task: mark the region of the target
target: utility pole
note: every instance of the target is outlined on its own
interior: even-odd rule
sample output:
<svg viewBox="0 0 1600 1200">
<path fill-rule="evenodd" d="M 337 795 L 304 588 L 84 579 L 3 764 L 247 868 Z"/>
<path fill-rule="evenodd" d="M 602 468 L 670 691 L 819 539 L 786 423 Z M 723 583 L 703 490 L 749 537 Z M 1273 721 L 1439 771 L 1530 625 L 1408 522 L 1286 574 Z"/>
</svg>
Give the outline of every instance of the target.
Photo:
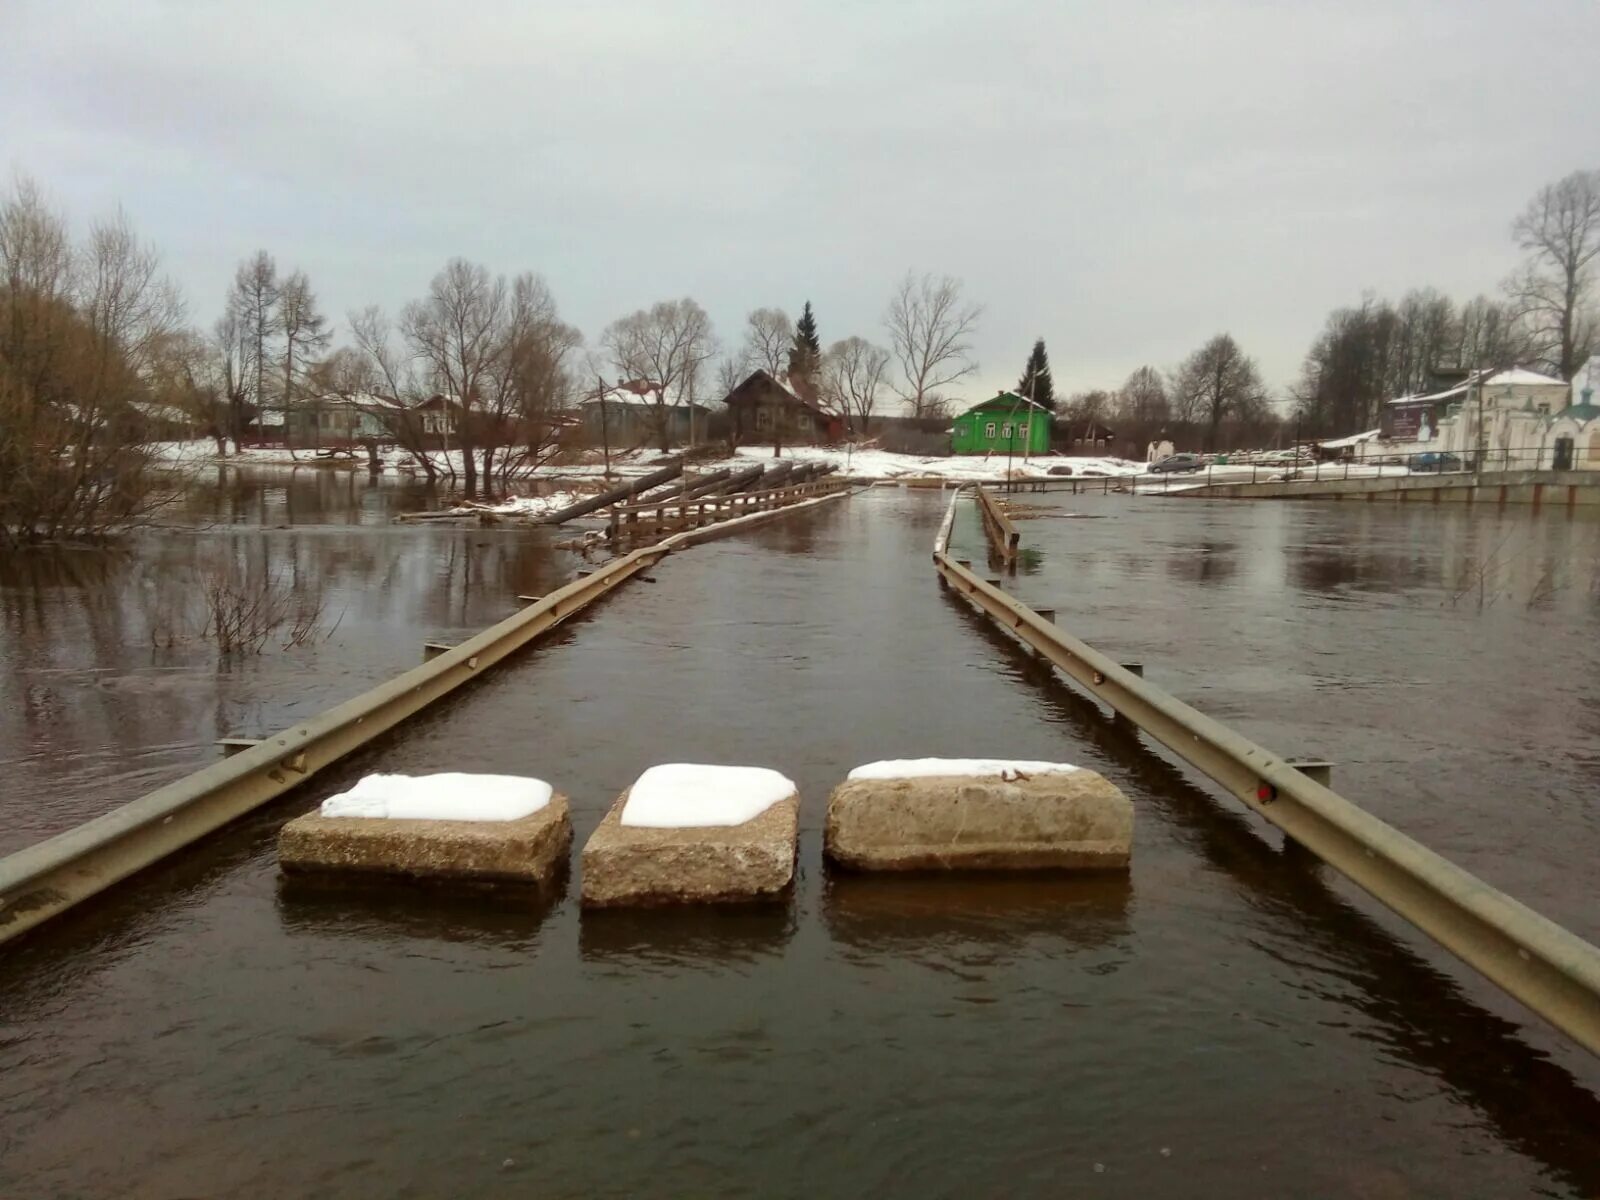
<svg viewBox="0 0 1600 1200">
<path fill-rule="evenodd" d="M 608 391 L 602 376 L 597 373 L 597 388 L 596 395 L 600 409 L 603 449 L 603 478 L 608 481 L 611 476 L 609 461 L 609 441 L 607 411 Z"/>
<path fill-rule="evenodd" d="M 1485 450 L 1483 397 L 1484 369 L 1480 367 L 1475 379 L 1477 393 L 1474 465 L 1474 485 L 1481 483 L 1482 465 Z"/>
</svg>

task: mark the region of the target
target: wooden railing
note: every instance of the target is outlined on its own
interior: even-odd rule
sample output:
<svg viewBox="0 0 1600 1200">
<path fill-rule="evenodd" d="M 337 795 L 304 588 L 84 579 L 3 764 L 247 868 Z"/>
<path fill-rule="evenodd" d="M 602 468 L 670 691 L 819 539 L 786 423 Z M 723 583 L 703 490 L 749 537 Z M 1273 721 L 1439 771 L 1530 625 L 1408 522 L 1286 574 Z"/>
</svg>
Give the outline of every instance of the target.
<svg viewBox="0 0 1600 1200">
<path fill-rule="evenodd" d="M 619 505 L 610 510 L 606 536 L 613 540 L 632 539 L 699 527 L 754 513 L 783 508 L 801 501 L 835 493 L 849 487 L 849 480 L 835 476 L 751 492 Z"/>
</svg>

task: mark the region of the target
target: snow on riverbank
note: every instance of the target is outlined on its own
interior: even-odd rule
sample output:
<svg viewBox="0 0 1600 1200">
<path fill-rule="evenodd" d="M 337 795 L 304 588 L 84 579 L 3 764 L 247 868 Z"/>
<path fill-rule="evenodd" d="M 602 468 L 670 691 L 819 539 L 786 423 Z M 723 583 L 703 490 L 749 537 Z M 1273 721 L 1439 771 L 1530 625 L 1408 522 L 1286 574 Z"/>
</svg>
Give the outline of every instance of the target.
<svg viewBox="0 0 1600 1200">
<path fill-rule="evenodd" d="M 842 477 L 859 480 L 934 479 L 960 483 L 1005 481 L 1009 472 L 1016 479 L 1043 479 L 1068 469 L 1073 477 L 1133 477 L 1142 473 L 1144 465 L 1108 456 L 1039 456 L 1007 459 L 1004 455 L 974 456 L 920 456 L 895 453 L 874 448 L 787 446 L 776 459 L 770 446 L 740 446 L 732 457 L 696 460 L 688 468 L 695 473 L 787 462 L 832 464 Z M 151 448 L 158 460 L 174 466 L 225 465 L 365 469 L 369 461 L 363 451 L 351 457 L 320 457 L 315 450 L 252 446 L 220 458 L 212 440 L 156 443 Z M 606 468 L 598 453 L 582 456 L 590 461 L 550 463 L 520 474 L 519 480 L 533 479 L 602 481 Z M 638 450 L 611 455 L 610 477 L 623 480 L 656 470 L 665 457 L 655 450 Z M 391 448 L 378 452 L 385 475 L 421 473 L 409 454 Z M 446 463 L 461 477 L 460 451 L 432 455 L 442 477 L 448 474 Z"/>
<path fill-rule="evenodd" d="M 1414 473 L 1404 465 L 1375 465 L 1335 463 L 1299 467 L 1292 470 L 1276 466 L 1241 464 L 1215 465 L 1197 472 L 1145 475 L 1134 485 L 1137 494 L 1160 494 L 1197 489 L 1212 484 L 1232 484 L 1258 482 L 1290 482 L 1304 483 L 1327 480 L 1404 476 Z"/>
<path fill-rule="evenodd" d="M 512 496 L 500 502 L 460 504 L 444 511 L 447 515 L 468 517 L 488 514 L 497 516 L 531 518 L 542 517 L 570 506 L 588 497 L 571 491 L 558 491 L 545 495 L 522 497 Z"/>
<path fill-rule="evenodd" d="M 1008 471 L 1017 479 L 1042 479 L 1069 468 L 1072 476 L 1113 477 L 1136 476 L 1143 471 L 1143 465 L 1112 457 L 1020 456 L 1009 459 L 1004 455 L 972 456 L 919 456 L 900 454 L 873 448 L 861 449 L 804 446 L 784 449 L 781 460 L 832 464 L 843 477 L 864 480 L 925 478 L 961 482 L 1004 481 Z M 718 467 L 741 466 L 774 461 L 770 446 L 747 446 L 739 448 L 734 458 L 706 466 Z"/>
</svg>

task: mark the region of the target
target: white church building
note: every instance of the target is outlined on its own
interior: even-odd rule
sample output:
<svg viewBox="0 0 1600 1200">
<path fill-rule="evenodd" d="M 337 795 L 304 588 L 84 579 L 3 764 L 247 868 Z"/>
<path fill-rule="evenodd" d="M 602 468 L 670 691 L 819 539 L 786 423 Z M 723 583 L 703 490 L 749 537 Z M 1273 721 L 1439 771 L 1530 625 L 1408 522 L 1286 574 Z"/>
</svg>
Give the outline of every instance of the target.
<svg viewBox="0 0 1600 1200">
<path fill-rule="evenodd" d="M 1592 401 L 1600 385 L 1600 355 L 1590 359 L 1570 383 L 1519 367 L 1484 376 L 1474 375 L 1452 389 L 1424 396 L 1402 396 L 1386 403 L 1380 436 L 1361 445 L 1361 458 L 1407 459 L 1423 452 L 1448 453 L 1470 464 L 1481 449 L 1486 469 L 1600 469 L 1600 410 Z"/>
</svg>

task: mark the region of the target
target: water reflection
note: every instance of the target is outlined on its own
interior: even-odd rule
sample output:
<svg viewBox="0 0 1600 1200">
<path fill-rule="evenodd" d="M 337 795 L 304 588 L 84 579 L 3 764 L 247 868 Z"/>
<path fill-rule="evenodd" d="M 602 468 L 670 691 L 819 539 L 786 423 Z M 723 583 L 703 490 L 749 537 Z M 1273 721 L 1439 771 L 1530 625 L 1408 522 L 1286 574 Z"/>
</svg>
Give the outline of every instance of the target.
<svg viewBox="0 0 1600 1200">
<path fill-rule="evenodd" d="M 1235 554 L 1236 546 L 1230 542 L 1206 540 L 1194 546 L 1179 549 L 1165 559 L 1167 573 L 1176 580 L 1198 583 L 1218 583 L 1230 578 L 1238 571 L 1238 561 Z"/>
<path fill-rule="evenodd" d="M 1600 1128 L 1600 1098 L 1526 1041 L 1517 1026 L 1469 1000 L 1455 980 L 1340 895 L 1321 866 L 1299 851 L 1283 853 L 1279 835 L 1189 780 L 1184 771 L 1150 748 L 1135 725 L 1112 717 L 957 597 L 946 597 L 976 634 L 988 639 L 1015 679 L 1034 688 L 1051 715 L 1118 766 L 1109 776 L 1120 786 L 1151 801 L 1196 854 L 1231 881 L 1264 921 L 1254 944 L 1285 965 L 1285 976 L 1362 1015 L 1370 1036 L 1393 1054 L 1443 1081 L 1454 1094 L 1485 1117 L 1507 1143 L 1542 1162 L 1582 1195 L 1600 1190 L 1600 1146 L 1578 1131 Z"/>
<path fill-rule="evenodd" d="M 579 925 L 579 949 L 584 960 L 621 966 L 706 967 L 748 962 L 781 954 L 794 933 L 796 921 L 788 898 L 780 903 L 646 908 L 584 909 Z"/>
<path fill-rule="evenodd" d="M 1131 879 L 1125 871 L 1063 876 L 1039 873 L 1003 873 L 849 874 L 831 873 L 823 893 L 823 915 L 831 935 L 837 941 L 865 954 L 942 953 L 952 944 L 967 943 L 998 952 L 1043 937 L 1062 943 L 1062 949 L 1102 947 L 1127 937 Z"/>
<path fill-rule="evenodd" d="M 0 763 L 9 779 L 0 796 L 0 853 L 8 852 L 112 808 L 167 780 L 215 760 L 216 737 L 259 736 L 338 702 L 418 661 L 423 641 L 458 639 L 506 617 L 518 607 L 517 595 L 547 593 L 567 581 L 578 562 L 543 530 L 418 529 L 388 524 L 388 513 L 415 491 L 409 484 L 346 478 L 351 472 L 252 472 L 221 470 L 227 493 L 187 499 L 194 512 L 294 513 L 294 523 L 280 530 L 230 524 L 146 531 L 113 549 L 45 548 L 0 556 L 0 707 L 14 718 L 0 725 Z M 205 597 L 209 580 L 271 585 L 322 608 L 317 634 L 302 645 L 285 646 L 285 629 L 263 641 L 260 652 L 224 654 L 206 635 L 211 616 Z M 351 528 L 344 520 L 381 522 L 381 527 Z"/>
<path fill-rule="evenodd" d="M 308 932 L 357 939 L 519 944 L 532 940 L 547 917 L 565 896 L 568 880 L 565 872 L 545 886 L 478 886 L 381 878 L 365 879 L 314 874 L 280 875 L 277 887 L 277 910 L 286 932 Z"/>
</svg>

